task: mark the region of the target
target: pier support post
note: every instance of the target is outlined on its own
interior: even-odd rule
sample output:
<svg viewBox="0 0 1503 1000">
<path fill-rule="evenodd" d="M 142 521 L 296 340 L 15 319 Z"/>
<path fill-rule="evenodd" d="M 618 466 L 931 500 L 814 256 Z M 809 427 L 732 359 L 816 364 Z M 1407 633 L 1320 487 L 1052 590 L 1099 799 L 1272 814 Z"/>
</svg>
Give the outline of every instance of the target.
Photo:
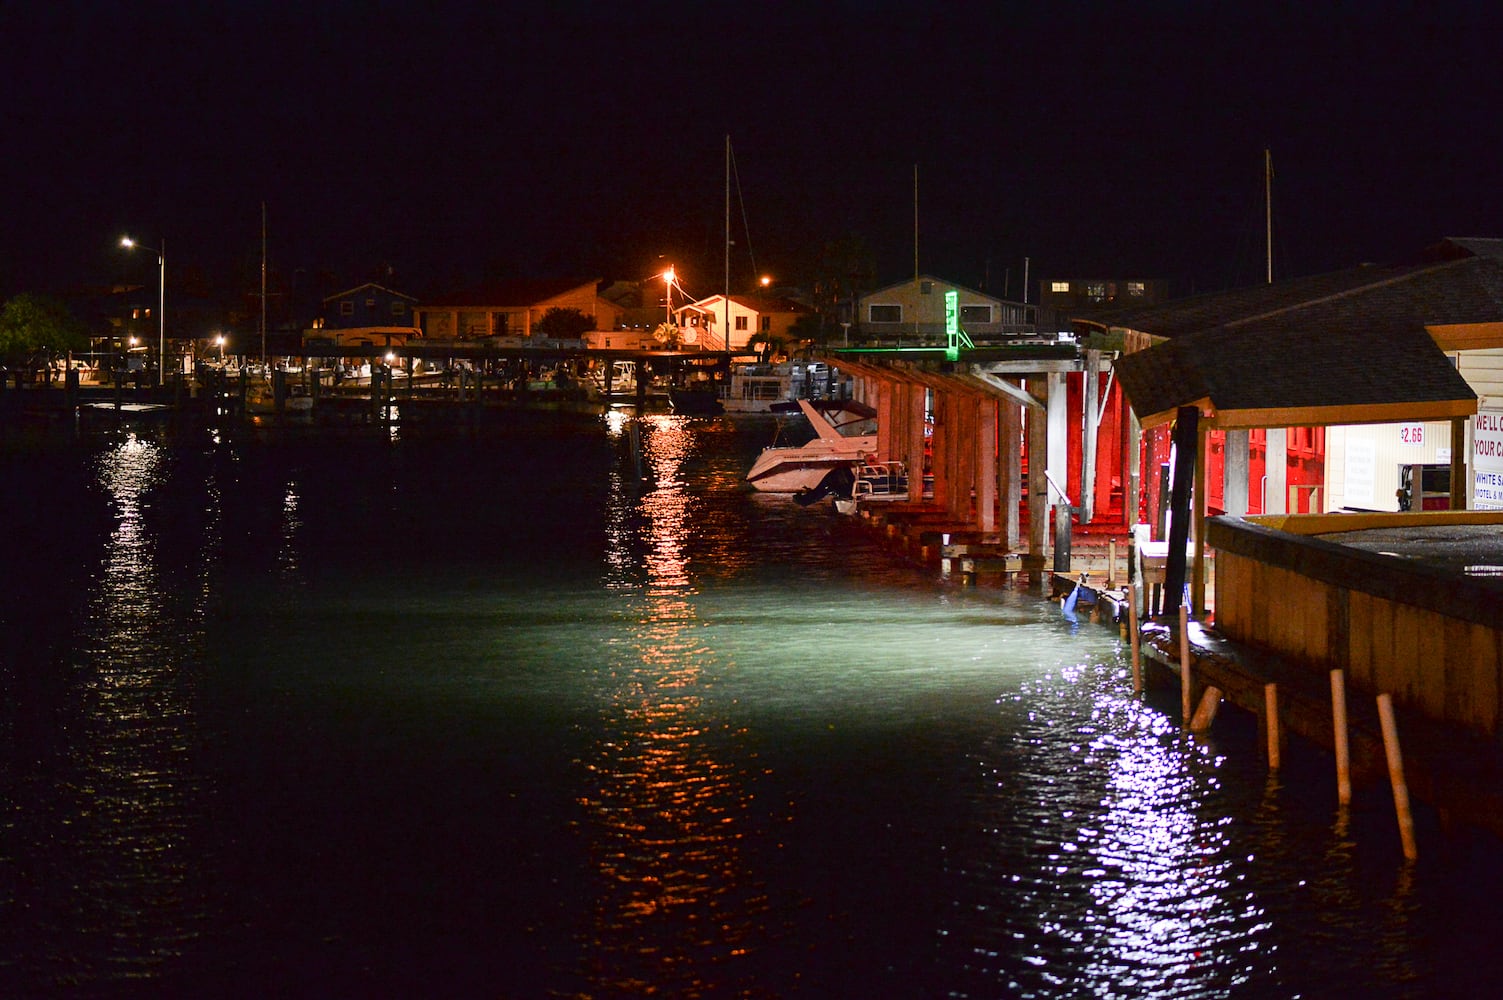
<svg viewBox="0 0 1503 1000">
<path fill-rule="evenodd" d="M 1417 849 L 1401 750 L 1393 712 L 1391 696 L 1386 693 L 1377 696 L 1377 702 L 1397 820 L 1404 857 L 1410 860 L 1417 859 Z"/>
<path fill-rule="evenodd" d="M 1344 682 L 1344 672 L 1338 668 L 1330 672 L 1333 720 L 1333 741 L 1336 763 L 1338 802 L 1342 805 L 1350 805 L 1352 792 L 1351 786 L 1347 710 Z"/>
<path fill-rule="evenodd" d="M 1131 644 L 1133 685 L 1134 695 L 1140 695 L 1143 690 L 1141 662 L 1141 644 L 1140 623 L 1137 607 L 1136 589 L 1129 585 L 1128 592 L 1130 621 L 1129 626 L 1129 633 Z"/>
<path fill-rule="evenodd" d="M 1277 684 L 1269 683 L 1264 686 L 1265 702 L 1265 729 L 1268 746 L 1267 750 L 1268 766 L 1271 771 L 1278 771 L 1281 765 L 1281 738 Z"/>
<path fill-rule="evenodd" d="M 1222 691 L 1214 686 L 1207 686 L 1204 691 L 1190 723 L 1190 729 L 1194 732 L 1204 732 L 1211 727 L 1222 699 Z"/>
<path fill-rule="evenodd" d="M 1188 609 L 1182 602 L 1179 606 L 1179 621 L 1180 671 L 1182 711 L 1182 721 L 1186 726 L 1190 723 L 1192 715 L 1190 648 L 1188 636 Z"/>
</svg>

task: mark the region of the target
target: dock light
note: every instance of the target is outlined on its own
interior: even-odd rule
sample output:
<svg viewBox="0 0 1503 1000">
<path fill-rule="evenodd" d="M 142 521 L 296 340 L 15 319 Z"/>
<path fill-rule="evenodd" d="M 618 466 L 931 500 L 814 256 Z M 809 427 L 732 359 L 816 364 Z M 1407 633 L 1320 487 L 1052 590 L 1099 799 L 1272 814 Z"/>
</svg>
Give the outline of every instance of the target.
<svg viewBox="0 0 1503 1000">
<path fill-rule="evenodd" d="M 761 287 L 766 288 L 770 286 L 772 282 L 771 276 L 767 275 L 763 275 L 760 279 L 760 283 Z"/>
<path fill-rule="evenodd" d="M 159 305 L 158 310 L 159 334 L 158 386 L 164 384 L 165 372 L 165 240 L 160 240 L 160 248 L 152 248 L 140 243 L 129 236 L 122 236 L 120 246 L 127 249 L 141 249 L 157 253 L 159 266 Z"/>
<path fill-rule="evenodd" d="M 219 359 L 222 365 L 224 361 L 224 349 L 226 341 L 225 336 L 221 333 L 216 336 L 215 343 L 219 350 Z"/>
<path fill-rule="evenodd" d="M 393 352 L 388 352 L 385 356 L 385 362 L 389 365 L 395 361 L 395 356 Z"/>
</svg>

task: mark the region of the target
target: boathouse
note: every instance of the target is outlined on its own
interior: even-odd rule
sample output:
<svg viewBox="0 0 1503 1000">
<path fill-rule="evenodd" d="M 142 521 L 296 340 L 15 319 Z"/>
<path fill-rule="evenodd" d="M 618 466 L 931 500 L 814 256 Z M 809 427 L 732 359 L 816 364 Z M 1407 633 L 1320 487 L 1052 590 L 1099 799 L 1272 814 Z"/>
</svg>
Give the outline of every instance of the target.
<svg viewBox="0 0 1503 1000">
<path fill-rule="evenodd" d="M 973 333 L 963 321 L 963 292 L 950 286 L 935 297 L 945 318 L 937 335 L 926 326 L 914 345 L 873 345 L 864 325 L 859 338 L 866 346 L 830 349 L 827 359 L 852 379 L 853 395 L 878 411 L 878 455 L 883 463 L 900 463 L 906 472 L 906 496 L 899 502 L 863 507 L 863 514 L 916 541 L 922 550 L 965 565 L 1041 571 L 1052 553 L 1056 569 L 1071 570 L 1072 531 L 1076 546 L 1098 543 L 1103 553 L 1111 540 L 1124 540 L 1138 506 L 1138 484 L 1128 476 L 1126 408 L 1111 371 L 1111 354 L 1096 343 L 1047 335 L 1007 324 L 989 334 Z"/>
<path fill-rule="evenodd" d="M 1171 424 L 1180 450 L 1175 477 L 1194 476 L 1194 538 L 1202 538 L 1206 513 L 1374 508 L 1359 504 L 1333 505 L 1319 495 L 1368 498 L 1382 484 L 1398 481 L 1397 446 L 1379 450 L 1378 434 L 1431 440 L 1433 458 L 1445 457 L 1447 508 L 1466 508 L 1476 470 L 1478 433 L 1486 450 L 1493 419 L 1477 420 L 1479 397 L 1466 375 L 1491 388 L 1485 373 L 1496 370 L 1503 339 L 1503 240 L 1448 240 L 1406 264 L 1372 266 L 1114 314 L 1094 327 L 1123 345 L 1116 367 L 1138 420 L 1150 436 L 1149 463 L 1168 454 Z M 1287 440 L 1315 440 L 1317 433 L 1342 442 L 1341 468 L 1333 474 L 1329 456 L 1319 466 L 1309 506 L 1274 501 L 1297 495 L 1300 483 L 1281 477 L 1305 457 L 1284 455 Z M 1204 610 L 1204 551 L 1201 547 L 1191 591 L 1194 609 Z M 1253 462 L 1251 431 L 1263 430 L 1261 463 Z M 1179 550 L 1169 534 L 1170 559 Z M 1200 459 L 1187 465 L 1187 451 Z"/>
</svg>

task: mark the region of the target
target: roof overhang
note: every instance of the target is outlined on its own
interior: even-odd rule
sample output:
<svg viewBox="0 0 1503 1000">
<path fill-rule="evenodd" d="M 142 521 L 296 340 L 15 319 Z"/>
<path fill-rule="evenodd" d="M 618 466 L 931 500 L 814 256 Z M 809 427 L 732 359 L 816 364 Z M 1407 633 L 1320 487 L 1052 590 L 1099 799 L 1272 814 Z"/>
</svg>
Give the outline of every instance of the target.
<svg viewBox="0 0 1503 1000">
<path fill-rule="evenodd" d="M 1427 325 L 1426 329 L 1439 348 L 1444 351 L 1456 351 L 1503 348 L 1503 323 L 1498 322 L 1461 324 Z"/>
<path fill-rule="evenodd" d="M 1200 411 L 1202 428 L 1219 430 L 1376 424 L 1422 421 L 1444 421 L 1471 416 L 1477 412 L 1478 404 L 1476 398 L 1420 402 L 1400 402 L 1217 410 L 1210 398 L 1202 398 L 1192 403 Z M 1145 430 L 1170 423 L 1176 418 L 1177 409 L 1139 416 L 1140 424 Z"/>
</svg>

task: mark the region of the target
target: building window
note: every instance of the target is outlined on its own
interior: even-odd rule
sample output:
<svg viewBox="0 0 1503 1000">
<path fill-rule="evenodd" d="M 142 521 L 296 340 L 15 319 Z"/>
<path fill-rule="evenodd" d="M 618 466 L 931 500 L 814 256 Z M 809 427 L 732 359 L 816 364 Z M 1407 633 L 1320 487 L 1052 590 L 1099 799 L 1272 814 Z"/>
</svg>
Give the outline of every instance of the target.
<svg viewBox="0 0 1503 1000">
<path fill-rule="evenodd" d="M 920 293 L 926 295 L 932 294 L 933 285 L 932 281 L 925 280 L 920 283 Z"/>
<path fill-rule="evenodd" d="M 339 304 L 339 312 L 341 316 L 352 316 L 354 312 L 354 304 L 352 300 L 342 300 Z"/>
<path fill-rule="evenodd" d="M 771 328 L 771 316 L 764 316 L 760 318 L 759 329 L 763 332 L 769 332 Z"/>
<path fill-rule="evenodd" d="M 1105 283 L 1093 283 L 1087 285 L 1086 294 L 1089 299 L 1093 301 L 1103 301 L 1106 297 L 1106 287 Z"/>
<path fill-rule="evenodd" d="M 990 324 L 992 320 L 992 307 L 988 305 L 962 305 L 960 309 L 960 321 L 964 324 Z"/>
<path fill-rule="evenodd" d="M 738 331 L 746 331 L 748 328 L 748 317 L 744 315 L 735 316 L 735 329 Z"/>
<path fill-rule="evenodd" d="M 1130 297 L 1142 297 L 1146 291 L 1144 282 L 1137 281 L 1127 282 L 1127 292 Z"/>
<path fill-rule="evenodd" d="M 1056 293 L 1068 293 L 1070 290 L 1070 283 L 1067 281 L 1055 281 L 1051 283 L 1051 292 Z"/>
<path fill-rule="evenodd" d="M 391 314 L 395 316 L 405 315 L 406 311 L 405 301 L 395 300 L 391 304 Z"/>
<path fill-rule="evenodd" d="M 902 321 L 902 305 L 878 305 L 874 304 L 869 306 L 869 323 L 898 323 Z"/>
</svg>

